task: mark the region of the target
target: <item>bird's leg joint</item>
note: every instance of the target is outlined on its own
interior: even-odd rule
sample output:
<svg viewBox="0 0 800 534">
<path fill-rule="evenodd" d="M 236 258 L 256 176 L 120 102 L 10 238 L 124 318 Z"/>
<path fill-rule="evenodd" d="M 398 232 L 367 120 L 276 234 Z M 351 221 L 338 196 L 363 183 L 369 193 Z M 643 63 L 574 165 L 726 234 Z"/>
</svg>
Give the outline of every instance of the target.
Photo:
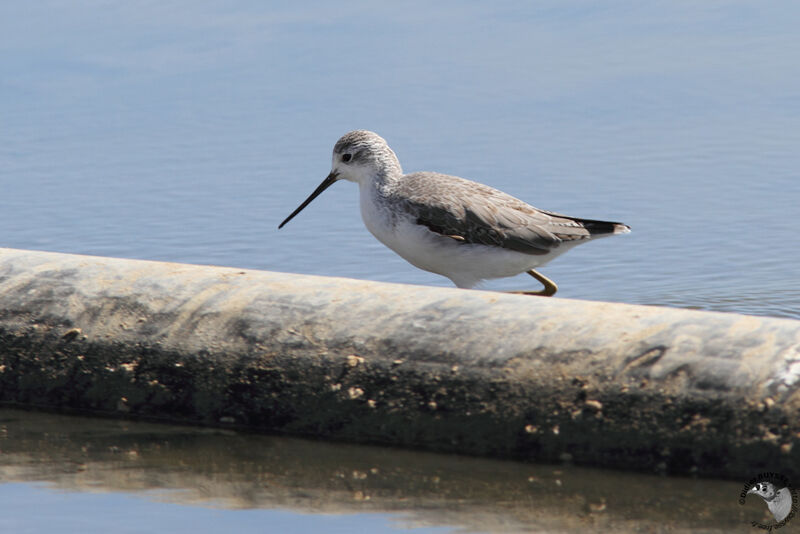
<svg viewBox="0 0 800 534">
<path fill-rule="evenodd" d="M 512 291 L 508 293 L 540 296 L 552 296 L 557 292 L 558 288 L 554 282 L 545 276 L 532 269 L 526 272 L 544 285 L 543 289 L 538 291 Z"/>
</svg>

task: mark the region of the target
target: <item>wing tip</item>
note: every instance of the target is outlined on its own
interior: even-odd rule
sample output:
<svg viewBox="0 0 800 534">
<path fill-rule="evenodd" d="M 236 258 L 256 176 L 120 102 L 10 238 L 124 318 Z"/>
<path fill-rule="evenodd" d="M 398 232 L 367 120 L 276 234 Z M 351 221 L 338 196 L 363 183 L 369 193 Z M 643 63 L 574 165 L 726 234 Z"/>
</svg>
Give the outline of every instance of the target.
<svg viewBox="0 0 800 534">
<path fill-rule="evenodd" d="M 630 233 L 631 229 L 629 225 L 623 223 L 606 221 L 579 219 L 574 219 L 578 222 L 589 232 L 589 237 L 598 237 L 606 235 L 613 235 Z"/>
<path fill-rule="evenodd" d="M 612 223 L 613 225 L 613 234 L 623 234 L 630 233 L 632 228 L 628 225 L 621 223 Z"/>
</svg>

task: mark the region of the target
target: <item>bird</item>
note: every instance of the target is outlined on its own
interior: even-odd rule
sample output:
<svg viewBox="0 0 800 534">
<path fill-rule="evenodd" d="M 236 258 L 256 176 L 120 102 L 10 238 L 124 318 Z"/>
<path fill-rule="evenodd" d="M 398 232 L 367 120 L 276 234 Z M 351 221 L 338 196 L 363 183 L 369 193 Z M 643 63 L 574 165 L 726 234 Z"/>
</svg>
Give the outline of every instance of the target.
<svg viewBox="0 0 800 534">
<path fill-rule="evenodd" d="M 627 224 L 574 217 L 536 208 L 512 196 L 487 185 L 455 176 L 428 171 L 405 174 L 395 153 L 381 136 L 368 130 L 353 130 L 342 136 L 333 147 L 331 171 L 319 185 L 277 228 L 282 228 L 327 188 L 342 179 L 359 185 L 361 216 L 366 227 L 379 241 L 418 268 L 447 277 L 459 288 L 473 288 L 484 280 L 514 276 L 526 272 L 542 284 L 542 290 L 509 292 L 529 295 L 552 296 L 559 289 L 554 282 L 535 270 L 575 246 L 597 238 L 631 232 Z"/>
<path fill-rule="evenodd" d="M 790 490 L 786 486 L 777 491 L 774 484 L 770 482 L 759 482 L 746 493 L 758 495 L 763 498 L 772 514 L 777 522 L 781 522 L 788 516 L 791 511 L 792 505 L 792 498 Z"/>
</svg>

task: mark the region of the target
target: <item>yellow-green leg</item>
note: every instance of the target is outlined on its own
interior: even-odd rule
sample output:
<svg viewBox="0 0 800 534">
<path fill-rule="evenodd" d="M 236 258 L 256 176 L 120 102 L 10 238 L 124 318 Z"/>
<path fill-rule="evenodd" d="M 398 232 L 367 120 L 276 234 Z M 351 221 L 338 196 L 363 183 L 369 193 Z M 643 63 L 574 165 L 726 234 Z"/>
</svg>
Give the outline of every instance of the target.
<svg viewBox="0 0 800 534">
<path fill-rule="evenodd" d="M 554 282 L 545 276 L 532 269 L 526 272 L 544 285 L 543 289 L 539 291 L 512 291 L 508 293 L 541 296 L 552 296 L 557 292 L 558 288 Z"/>
</svg>

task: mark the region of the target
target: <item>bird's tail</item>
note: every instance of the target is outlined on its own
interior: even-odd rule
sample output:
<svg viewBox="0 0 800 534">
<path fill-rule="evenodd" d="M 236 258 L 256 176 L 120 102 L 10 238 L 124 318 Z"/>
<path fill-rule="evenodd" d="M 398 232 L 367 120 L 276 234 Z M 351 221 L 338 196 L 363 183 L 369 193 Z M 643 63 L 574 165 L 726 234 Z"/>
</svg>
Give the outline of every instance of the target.
<svg viewBox="0 0 800 534">
<path fill-rule="evenodd" d="M 595 236 L 621 234 L 628 233 L 631 231 L 630 226 L 623 223 L 585 219 L 575 218 L 573 220 L 580 223 L 589 231 L 590 235 Z"/>
<path fill-rule="evenodd" d="M 631 231 L 630 226 L 622 223 L 611 223 L 614 225 L 614 229 L 613 233 L 615 234 L 619 234 L 630 233 Z"/>
</svg>

